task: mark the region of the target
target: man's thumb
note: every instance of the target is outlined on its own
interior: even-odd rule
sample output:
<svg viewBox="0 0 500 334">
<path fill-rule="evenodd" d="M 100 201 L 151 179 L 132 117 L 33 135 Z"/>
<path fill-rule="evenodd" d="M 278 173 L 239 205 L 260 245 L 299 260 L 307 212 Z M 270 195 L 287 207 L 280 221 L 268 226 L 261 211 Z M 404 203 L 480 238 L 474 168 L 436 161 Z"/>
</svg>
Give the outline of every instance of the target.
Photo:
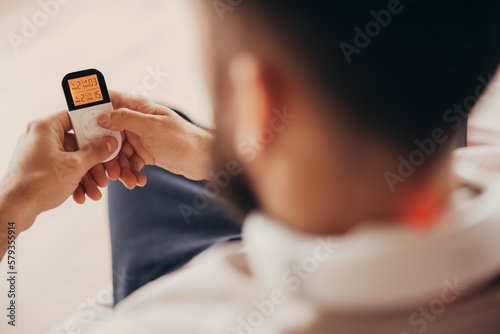
<svg viewBox="0 0 500 334">
<path fill-rule="evenodd" d="M 100 115 L 98 119 L 98 123 L 101 127 L 112 130 L 117 131 L 122 131 L 127 130 L 135 133 L 139 135 L 139 136 L 143 136 L 151 132 L 151 121 L 154 120 L 154 115 L 145 114 L 135 111 L 123 108 L 111 112 Z"/>
<path fill-rule="evenodd" d="M 106 160 L 117 149 L 118 145 L 118 141 L 113 137 L 103 137 L 105 138 L 100 138 L 93 141 L 75 153 L 80 155 L 83 164 L 87 171 L 94 166 Z"/>
</svg>

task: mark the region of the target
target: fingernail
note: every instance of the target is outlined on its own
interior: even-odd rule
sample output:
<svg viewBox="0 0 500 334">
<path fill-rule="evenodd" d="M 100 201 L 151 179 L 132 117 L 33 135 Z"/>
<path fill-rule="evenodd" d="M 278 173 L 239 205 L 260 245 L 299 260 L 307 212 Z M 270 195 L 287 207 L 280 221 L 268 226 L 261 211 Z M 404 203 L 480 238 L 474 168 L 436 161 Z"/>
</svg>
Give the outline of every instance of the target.
<svg viewBox="0 0 500 334">
<path fill-rule="evenodd" d="M 100 125 L 104 125 L 108 123 L 109 123 L 110 119 L 110 115 L 106 113 L 107 114 L 101 114 L 98 118 L 98 124 Z"/>
<path fill-rule="evenodd" d="M 108 152 L 113 153 L 117 146 L 117 140 L 114 138 L 110 138 L 106 140 L 106 147 L 107 145 Z"/>
</svg>

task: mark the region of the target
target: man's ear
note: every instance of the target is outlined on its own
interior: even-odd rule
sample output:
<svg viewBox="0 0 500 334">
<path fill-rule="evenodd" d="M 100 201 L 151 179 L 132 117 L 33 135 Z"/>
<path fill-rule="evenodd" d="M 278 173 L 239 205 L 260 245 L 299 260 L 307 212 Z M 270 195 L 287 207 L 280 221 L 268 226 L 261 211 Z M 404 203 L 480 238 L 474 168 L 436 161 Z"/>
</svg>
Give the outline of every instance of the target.
<svg viewBox="0 0 500 334">
<path fill-rule="evenodd" d="M 279 88 L 273 74 L 262 60 L 252 55 L 244 54 L 234 58 L 229 65 L 229 80 L 232 94 L 231 103 L 231 109 L 234 119 L 234 147 L 239 157 L 247 160 L 251 160 L 260 152 L 264 150 L 268 144 L 260 138 L 262 133 L 268 129 L 273 115 L 273 108 L 278 108 L 280 103 L 278 100 L 282 97 L 278 93 Z"/>
</svg>

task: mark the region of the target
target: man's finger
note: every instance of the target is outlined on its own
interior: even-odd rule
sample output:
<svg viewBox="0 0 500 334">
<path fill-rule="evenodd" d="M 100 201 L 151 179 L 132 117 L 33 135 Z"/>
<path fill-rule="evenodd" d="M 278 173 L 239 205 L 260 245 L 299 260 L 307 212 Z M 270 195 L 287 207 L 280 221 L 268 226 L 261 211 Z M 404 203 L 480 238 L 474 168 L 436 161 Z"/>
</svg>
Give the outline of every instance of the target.
<svg viewBox="0 0 500 334">
<path fill-rule="evenodd" d="M 55 120 L 56 120 L 60 123 L 62 127 L 64 132 L 67 132 L 71 130 L 72 128 L 72 126 L 69 115 L 67 111 L 61 111 L 51 116 L 50 117 Z"/>
<path fill-rule="evenodd" d="M 93 178 L 93 177 L 88 174 L 82 179 L 81 185 L 82 184 L 88 197 L 94 201 L 98 201 L 102 198 L 102 194 L 98 188 L 98 186 L 96 182 Z"/>
<path fill-rule="evenodd" d="M 124 154 L 120 153 L 118 157 L 118 162 L 119 160 L 121 170 L 120 181 L 129 189 L 133 189 L 136 187 L 137 183 L 137 179 L 135 174 L 131 171 L 129 162 L 127 158 Z"/>
<path fill-rule="evenodd" d="M 132 172 L 135 176 L 137 180 L 137 186 L 142 187 L 146 186 L 147 182 L 147 176 L 141 172 L 132 170 Z"/>
<path fill-rule="evenodd" d="M 64 137 L 64 141 L 63 145 L 66 152 L 74 152 L 78 150 L 78 147 L 76 142 L 76 138 L 74 134 L 72 133 L 65 133 Z"/>
<path fill-rule="evenodd" d="M 140 106 L 151 103 L 151 101 L 144 97 L 136 96 L 111 90 L 109 92 L 110 98 L 114 107 L 118 109 L 122 108 L 126 108 L 134 110 L 138 110 Z"/>
<path fill-rule="evenodd" d="M 146 114 L 122 108 L 111 112 L 100 115 L 98 119 L 98 123 L 101 127 L 116 131 L 122 131 L 126 130 L 137 134 L 141 137 L 148 136 L 158 123 L 159 117 L 154 115 Z"/>
<path fill-rule="evenodd" d="M 73 153 L 79 155 L 82 164 L 86 171 L 90 170 L 94 166 L 102 162 L 108 158 L 117 149 L 118 145 L 116 138 L 112 137 L 104 137 L 93 141 L 80 150 Z"/>
<path fill-rule="evenodd" d="M 85 189 L 84 189 L 82 184 L 79 184 L 79 185 L 75 191 L 74 190 L 73 197 L 74 201 L 78 204 L 84 204 L 86 200 L 85 193 Z"/>
<path fill-rule="evenodd" d="M 114 159 L 108 162 L 104 163 L 104 166 L 109 178 L 114 181 L 118 180 L 120 176 L 121 172 L 120 163 L 119 165 L 118 159 Z"/>
<path fill-rule="evenodd" d="M 108 179 L 106 173 L 105 168 L 103 164 L 97 164 L 97 165 L 92 168 L 91 168 L 89 172 L 95 181 L 98 187 L 103 188 L 107 186 L 108 184 Z"/>
</svg>

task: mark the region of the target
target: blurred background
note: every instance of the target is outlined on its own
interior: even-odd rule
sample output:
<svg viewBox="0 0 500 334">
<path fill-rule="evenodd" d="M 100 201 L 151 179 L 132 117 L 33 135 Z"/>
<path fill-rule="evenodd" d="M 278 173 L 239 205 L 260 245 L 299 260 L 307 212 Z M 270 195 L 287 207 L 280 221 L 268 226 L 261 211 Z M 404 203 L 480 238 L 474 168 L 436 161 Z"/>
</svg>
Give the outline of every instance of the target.
<svg viewBox="0 0 500 334">
<path fill-rule="evenodd" d="M 109 89 L 145 94 L 154 99 L 181 109 L 202 125 L 210 125 L 211 119 L 209 105 L 201 76 L 196 22 L 187 0 L 59 0 L 0 0 L 0 7 L 0 175 L 4 174 L 14 150 L 19 136 L 29 121 L 66 108 L 60 81 L 67 73 L 88 68 L 95 68 L 104 73 Z M 69 200 L 60 208 L 40 216 L 34 227 L 18 239 L 18 315 L 16 328 L 6 325 L 7 290 L 5 261 L 0 266 L 0 333 L 43 333 L 84 306 L 92 304 L 92 298 L 106 293 L 105 289 L 111 280 L 111 265 L 106 197 L 98 203 L 89 201 L 81 207 Z"/>
<path fill-rule="evenodd" d="M 88 68 L 96 68 L 103 72 L 110 89 L 143 94 L 184 111 L 196 121 L 206 126 L 211 126 L 211 109 L 202 78 L 196 21 L 187 0 L 0 0 L 0 116 L 0 175 L 4 174 L 14 150 L 18 137 L 29 121 L 66 108 L 64 97 L 60 84 L 63 77 L 67 73 Z M 80 207 L 69 200 L 60 208 L 40 216 L 35 226 L 18 239 L 18 302 L 17 325 L 14 329 L 8 325 L 4 314 L 7 303 L 6 261 L 0 265 L 0 333 L 44 333 L 62 321 L 94 303 L 96 297 L 109 295 L 110 291 L 108 285 L 111 281 L 111 267 L 107 209 L 106 197 L 99 202 L 89 202 Z M 500 144 L 500 86 L 497 82 L 475 110 L 471 124 L 469 140 L 473 144 Z"/>
</svg>

